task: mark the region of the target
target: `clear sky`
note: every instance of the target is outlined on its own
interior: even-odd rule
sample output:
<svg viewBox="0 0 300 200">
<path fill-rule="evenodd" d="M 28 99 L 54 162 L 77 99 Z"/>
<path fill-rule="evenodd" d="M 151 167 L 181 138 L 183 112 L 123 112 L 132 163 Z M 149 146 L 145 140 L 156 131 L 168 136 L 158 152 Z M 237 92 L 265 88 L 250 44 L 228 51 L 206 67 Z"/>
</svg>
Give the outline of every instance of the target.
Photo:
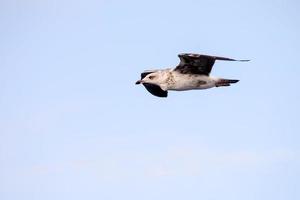
<svg viewBox="0 0 300 200">
<path fill-rule="evenodd" d="M 80 1 L 62 0 L 0 0 L 0 9 L 0 196 L 0 200 L 63 200 L 67 199 L 140 200 L 186 200 L 293 200 L 300 199 L 300 127 L 299 123 L 300 101 L 299 79 L 300 71 L 300 3 L 296 0 L 264 0 L 185 1 L 91 0 Z M 217 62 L 212 72 L 215 76 L 242 80 L 236 85 L 201 91 L 170 92 L 168 99 L 155 98 L 141 86 L 134 85 L 143 70 L 176 66 L 179 60 L 177 54 L 184 52 L 202 53 L 242 59 L 252 59 L 249 63 L 227 62 Z"/>
</svg>

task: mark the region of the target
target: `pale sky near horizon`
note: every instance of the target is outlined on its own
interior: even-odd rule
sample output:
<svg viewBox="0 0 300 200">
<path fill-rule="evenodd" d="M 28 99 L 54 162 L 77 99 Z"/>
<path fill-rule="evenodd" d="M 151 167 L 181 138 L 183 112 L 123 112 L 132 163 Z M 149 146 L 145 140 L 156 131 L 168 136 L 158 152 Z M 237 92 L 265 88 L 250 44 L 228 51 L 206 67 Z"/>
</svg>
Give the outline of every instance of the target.
<svg viewBox="0 0 300 200">
<path fill-rule="evenodd" d="M 300 67 L 300 29 L 299 0 L 266 0 L 182 1 L 160 0 L 144 1 L 130 0 L 126 1 L 90 0 L 82 1 L 60 0 L 0 0 L 0 9 L 0 196 L 0 200 L 53 200 L 78 199 L 179 200 L 185 199 L 194 200 L 300 200 L 300 127 L 299 123 L 300 101 L 299 83 Z M 154 97 L 142 87 L 134 84 L 143 70 L 176 66 L 179 61 L 177 54 L 185 52 L 201 53 L 252 60 L 246 63 L 230 62 L 217 62 L 212 72 L 214 76 L 238 79 L 242 81 L 230 87 L 188 92 L 170 92 L 167 99 Z"/>
</svg>

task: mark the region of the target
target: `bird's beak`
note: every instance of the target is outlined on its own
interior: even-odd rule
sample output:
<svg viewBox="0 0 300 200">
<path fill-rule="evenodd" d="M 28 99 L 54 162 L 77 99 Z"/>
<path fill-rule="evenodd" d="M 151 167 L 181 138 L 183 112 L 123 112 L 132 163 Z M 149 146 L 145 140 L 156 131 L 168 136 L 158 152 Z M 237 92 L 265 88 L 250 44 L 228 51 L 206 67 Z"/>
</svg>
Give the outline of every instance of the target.
<svg viewBox="0 0 300 200">
<path fill-rule="evenodd" d="M 138 80 L 135 84 L 140 84 L 144 82 L 142 80 Z"/>
</svg>

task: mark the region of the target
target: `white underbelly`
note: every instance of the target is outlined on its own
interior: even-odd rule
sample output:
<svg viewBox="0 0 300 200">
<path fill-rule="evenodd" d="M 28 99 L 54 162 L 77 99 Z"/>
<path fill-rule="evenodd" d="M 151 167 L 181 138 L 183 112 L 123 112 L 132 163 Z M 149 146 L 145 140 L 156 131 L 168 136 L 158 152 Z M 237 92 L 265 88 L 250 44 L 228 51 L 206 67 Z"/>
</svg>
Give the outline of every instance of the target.
<svg viewBox="0 0 300 200">
<path fill-rule="evenodd" d="M 175 80 L 175 82 L 172 87 L 169 88 L 169 90 L 183 91 L 184 90 L 202 89 L 206 89 L 210 88 L 215 87 L 215 78 L 204 76 L 198 75 L 200 76 L 190 77 L 183 77 L 179 79 Z"/>
</svg>

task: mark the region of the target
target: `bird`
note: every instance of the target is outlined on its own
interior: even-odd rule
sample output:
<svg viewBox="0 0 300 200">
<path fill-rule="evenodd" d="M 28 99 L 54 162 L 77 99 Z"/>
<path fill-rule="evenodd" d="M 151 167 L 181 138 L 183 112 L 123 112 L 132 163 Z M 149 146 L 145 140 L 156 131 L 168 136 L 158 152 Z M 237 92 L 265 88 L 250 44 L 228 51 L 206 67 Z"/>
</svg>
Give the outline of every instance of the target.
<svg viewBox="0 0 300 200">
<path fill-rule="evenodd" d="M 179 64 L 174 68 L 161 69 L 153 70 L 147 70 L 141 73 L 141 79 L 135 82 L 137 84 L 141 84 L 153 95 L 159 97 L 168 97 L 168 91 L 177 91 L 196 90 L 207 89 L 217 87 L 229 86 L 232 84 L 239 82 L 239 80 L 235 79 L 228 79 L 215 77 L 209 75 L 216 60 L 229 61 L 235 61 L 246 62 L 251 60 L 238 60 L 230 58 L 215 56 L 201 54 L 189 53 L 182 53 L 178 55 L 180 60 Z"/>
</svg>

